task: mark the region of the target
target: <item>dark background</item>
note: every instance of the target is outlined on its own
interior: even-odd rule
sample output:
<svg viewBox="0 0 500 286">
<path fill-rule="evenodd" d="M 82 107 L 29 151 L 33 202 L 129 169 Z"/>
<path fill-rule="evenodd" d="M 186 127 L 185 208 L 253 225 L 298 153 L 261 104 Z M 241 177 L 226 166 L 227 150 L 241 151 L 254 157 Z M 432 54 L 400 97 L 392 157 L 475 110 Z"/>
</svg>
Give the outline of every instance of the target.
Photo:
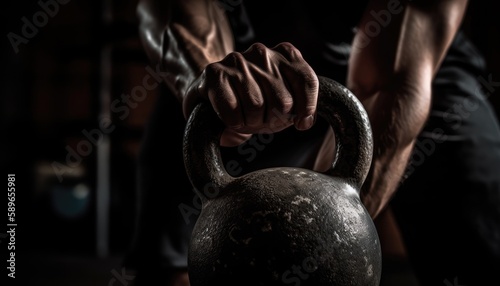
<svg viewBox="0 0 500 286">
<path fill-rule="evenodd" d="M 121 261 L 131 242 L 135 213 L 135 175 L 137 154 L 144 127 L 156 97 L 163 93 L 164 85 L 148 92 L 146 97 L 128 110 L 128 114 L 109 111 L 110 104 L 142 83 L 148 63 L 138 38 L 135 10 L 138 1 L 126 0 L 117 1 L 75 0 L 58 1 L 41 0 L 45 3 L 57 3 L 58 11 L 48 16 L 46 24 L 37 28 L 27 43 L 21 43 L 16 54 L 7 35 L 12 32 L 22 37 L 23 16 L 33 23 L 33 16 L 42 9 L 37 1 L 4 1 L 2 8 L 2 34 L 1 118 L 1 160 L 4 173 L 16 173 L 16 277 L 37 283 L 27 285 L 112 285 L 117 273 L 122 273 Z M 471 2 L 463 28 L 485 56 L 492 81 L 497 83 L 489 97 L 497 113 L 500 114 L 500 28 L 496 0 Z M 110 116 L 114 130 L 105 136 L 108 143 L 90 144 L 84 156 L 68 158 L 69 150 L 76 150 L 91 139 L 84 135 L 86 131 L 100 134 L 103 115 Z M 0 235 L 1 262 L 7 260 L 6 241 Z M 59 180 L 55 166 L 70 165 L 68 171 Z M 164 170 L 181 166 L 170 166 L 165 161 Z M 2 263 L 1 276 L 7 275 Z M 0 234 L 5 233 L 2 223 Z"/>
</svg>

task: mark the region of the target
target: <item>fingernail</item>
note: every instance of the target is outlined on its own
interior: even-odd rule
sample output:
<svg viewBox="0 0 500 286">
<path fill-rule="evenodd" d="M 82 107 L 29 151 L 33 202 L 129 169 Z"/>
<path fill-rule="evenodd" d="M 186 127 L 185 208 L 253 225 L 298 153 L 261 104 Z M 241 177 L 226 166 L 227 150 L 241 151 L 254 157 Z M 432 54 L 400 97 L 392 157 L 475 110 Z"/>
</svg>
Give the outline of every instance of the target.
<svg viewBox="0 0 500 286">
<path fill-rule="evenodd" d="M 314 123 L 314 117 L 313 115 L 309 115 L 309 116 L 304 117 L 300 119 L 296 127 L 299 130 L 306 130 L 310 128 L 311 128 Z"/>
</svg>

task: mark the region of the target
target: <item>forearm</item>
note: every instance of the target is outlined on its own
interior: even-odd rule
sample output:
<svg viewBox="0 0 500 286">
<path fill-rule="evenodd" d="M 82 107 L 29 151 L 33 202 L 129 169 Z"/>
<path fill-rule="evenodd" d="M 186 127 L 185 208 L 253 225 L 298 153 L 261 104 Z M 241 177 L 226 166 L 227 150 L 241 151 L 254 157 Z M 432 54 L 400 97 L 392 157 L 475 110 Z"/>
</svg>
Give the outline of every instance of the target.
<svg viewBox="0 0 500 286">
<path fill-rule="evenodd" d="M 178 0 L 170 1 L 148 0 L 140 0 L 137 11 L 140 25 L 139 34 L 145 50 L 153 65 L 158 65 L 166 84 L 181 102 L 189 86 L 208 64 L 220 60 L 226 55 L 233 50 L 233 41 L 231 31 L 223 10 L 219 8 L 214 0 Z"/>
<path fill-rule="evenodd" d="M 375 0 L 371 2 L 359 26 L 359 30 L 355 37 L 347 82 L 349 87 L 358 97 L 366 108 L 372 124 L 374 140 L 374 153 L 371 171 L 363 187 L 361 198 L 374 218 L 387 204 L 399 184 L 416 138 L 427 120 L 431 99 L 431 86 L 432 80 L 461 22 L 467 4 L 466 0 L 454 1 L 414 1 L 389 8 L 388 2 Z M 381 11 L 390 11 L 390 22 L 376 34 L 371 23 L 378 23 L 374 16 Z"/>
</svg>

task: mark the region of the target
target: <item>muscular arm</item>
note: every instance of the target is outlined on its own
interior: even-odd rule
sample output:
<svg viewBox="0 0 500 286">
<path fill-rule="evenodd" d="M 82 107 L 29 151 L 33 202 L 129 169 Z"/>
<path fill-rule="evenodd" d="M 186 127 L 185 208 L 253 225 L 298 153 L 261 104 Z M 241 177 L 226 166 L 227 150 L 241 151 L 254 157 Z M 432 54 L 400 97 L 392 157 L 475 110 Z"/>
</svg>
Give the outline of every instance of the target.
<svg viewBox="0 0 500 286">
<path fill-rule="evenodd" d="M 149 56 L 155 64 L 160 65 L 166 83 L 182 104 L 186 119 L 198 102 L 202 100 L 209 101 L 219 117 L 227 127 L 221 137 L 221 144 L 227 146 L 240 144 L 252 134 L 263 132 L 277 132 L 294 124 L 297 129 L 304 130 L 313 126 L 318 92 L 318 80 L 316 75 L 297 49 L 289 43 L 282 43 L 270 48 L 257 42 L 242 53 L 233 51 L 233 40 L 231 30 L 223 10 L 218 7 L 216 0 L 173 0 L 162 3 L 158 0 L 140 0 L 138 11 L 140 23 L 141 38 Z"/>
<path fill-rule="evenodd" d="M 181 103 L 188 87 L 208 64 L 222 59 L 233 50 L 233 40 L 231 31 L 223 10 L 218 7 L 214 0 L 139 0 L 137 11 L 139 22 L 139 34 L 145 50 L 153 65 L 159 65 L 163 77 L 166 83 Z"/>
<path fill-rule="evenodd" d="M 387 204 L 397 188 L 408 161 L 417 136 L 423 127 L 428 116 L 431 100 L 431 82 L 447 50 L 461 23 L 467 4 L 467 0 L 415 0 L 406 3 L 395 0 L 386 1 L 380 0 L 371 0 L 359 25 L 353 44 L 347 83 L 348 87 L 356 94 L 366 108 L 372 124 L 374 139 L 374 155 L 371 169 L 362 191 L 362 200 L 374 219 Z"/>
</svg>

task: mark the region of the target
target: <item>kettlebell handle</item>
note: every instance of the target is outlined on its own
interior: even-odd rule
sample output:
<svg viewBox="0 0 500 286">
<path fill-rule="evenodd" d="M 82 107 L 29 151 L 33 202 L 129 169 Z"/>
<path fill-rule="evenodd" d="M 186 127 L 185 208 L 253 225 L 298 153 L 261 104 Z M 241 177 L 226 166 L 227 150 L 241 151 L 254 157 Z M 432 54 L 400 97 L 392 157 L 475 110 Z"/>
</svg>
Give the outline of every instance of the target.
<svg viewBox="0 0 500 286">
<path fill-rule="evenodd" d="M 319 76 L 319 91 L 317 113 L 330 124 L 335 134 L 336 150 L 336 156 L 330 167 L 324 174 L 344 179 L 359 191 L 366 178 L 371 164 L 373 148 L 373 142 L 371 128 L 366 111 L 363 106 L 351 91 L 339 83 L 327 77 Z M 225 127 L 214 111 L 210 104 L 200 103 L 195 107 L 187 121 L 183 142 L 184 162 L 189 179 L 196 190 L 202 191 L 208 187 L 220 188 L 226 185 L 235 178 L 227 173 L 221 157 L 219 144 L 222 133 Z"/>
</svg>

